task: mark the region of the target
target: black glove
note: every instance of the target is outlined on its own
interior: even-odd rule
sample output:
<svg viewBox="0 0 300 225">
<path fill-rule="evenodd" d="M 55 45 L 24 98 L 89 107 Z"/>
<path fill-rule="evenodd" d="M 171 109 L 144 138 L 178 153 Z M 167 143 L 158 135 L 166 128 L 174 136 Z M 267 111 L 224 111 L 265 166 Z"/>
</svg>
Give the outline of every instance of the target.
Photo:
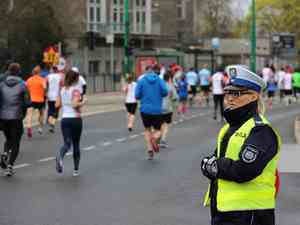
<svg viewBox="0 0 300 225">
<path fill-rule="evenodd" d="M 217 158 L 214 156 L 210 157 L 206 157 L 202 159 L 201 164 L 201 168 L 203 175 L 210 179 L 215 179 L 217 175 L 218 171 L 217 162 Z"/>
</svg>

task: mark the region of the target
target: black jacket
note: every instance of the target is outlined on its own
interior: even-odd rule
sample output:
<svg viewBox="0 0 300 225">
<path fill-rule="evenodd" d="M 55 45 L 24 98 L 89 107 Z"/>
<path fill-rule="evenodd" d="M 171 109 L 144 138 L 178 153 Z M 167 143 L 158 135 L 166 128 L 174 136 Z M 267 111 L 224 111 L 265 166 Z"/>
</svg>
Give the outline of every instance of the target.
<svg viewBox="0 0 300 225">
<path fill-rule="evenodd" d="M 26 86 L 24 81 L 20 78 L 16 76 L 14 76 L 8 75 L 4 81 L 0 83 L 0 119 L 3 120 L 11 120 L 22 119 L 24 118 L 26 114 L 26 110 L 31 104 L 29 94 Z"/>
</svg>

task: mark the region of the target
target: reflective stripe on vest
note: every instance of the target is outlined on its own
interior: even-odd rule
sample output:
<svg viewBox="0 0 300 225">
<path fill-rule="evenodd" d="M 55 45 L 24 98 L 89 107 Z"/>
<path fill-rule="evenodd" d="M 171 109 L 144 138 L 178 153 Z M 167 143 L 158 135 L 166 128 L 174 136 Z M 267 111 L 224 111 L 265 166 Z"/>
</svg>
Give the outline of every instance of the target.
<svg viewBox="0 0 300 225">
<path fill-rule="evenodd" d="M 278 149 L 277 153 L 267 165 L 259 176 L 248 182 L 240 183 L 219 179 L 217 180 L 218 184 L 217 201 L 217 209 L 224 212 L 229 211 L 254 210 L 261 209 L 271 209 L 275 208 L 275 177 L 278 159 L 279 157 L 279 151 L 281 144 L 281 139 L 277 132 L 272 128 L 269 123 L 264 117 L 260 115 L 261 123 L 270 126 L 276 135 L 278 144 Z M 239 160 L 239 155 L 244 143 L 249 136 L 251 131 L 256 126 L 256 122 L 252 117 L 234 133 L 229 140 L 227 145 L 225 157 L 234 160 Z M 218 137 L 217 153 L 219 159 L 220 155 L 221 145 L 224 136 L 229 129 L 229 125 L 227 123 L 221 130 Z M 204 205 L 206 206 L 210 204 L 209 189 L 205 197 Z"/>
</svg>

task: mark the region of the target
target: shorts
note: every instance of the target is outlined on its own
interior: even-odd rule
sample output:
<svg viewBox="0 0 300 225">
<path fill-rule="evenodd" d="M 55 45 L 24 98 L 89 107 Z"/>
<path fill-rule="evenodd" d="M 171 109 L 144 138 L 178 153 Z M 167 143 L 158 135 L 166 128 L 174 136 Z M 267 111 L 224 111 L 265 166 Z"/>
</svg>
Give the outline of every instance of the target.
<svg viewBox="0 0 300 225">
<path fill-rule="evenodd" d="M 187 102 L 187 98 L 189 97 L 185 96 L 180 96 L 179 98 L 179 102 L 183 103 Z"/>
<path fill-rule="evenodd" d="M 40 110 L 40 111 L 44 109 L 45 107 L 45 102 L 32 102 L 31 104 L 31 108 Z"/>
<path fill-rule="evenodd" d="M 210 86 L 208 85 L 203 85 L 202 84 L 201 89 L 204 93 L 208 93 L 210 90 Z"/>
<path fill-rule="evenodd" d="M 300 93 L 300 87 L 294 87 L 293 90 L 294 90 L 294 94 L 296 94 Z"/>
<path fill-rule="evenodd" d="M 136 112 L 137 107 L 137 103 L 125 103 L 126 108 L 127 112 L 134 115 Z"/>
<path fill-rule="evenodd" d="M 284 94 L 288 96 L 288 95 L 292 95 L 293 93 L 293 91 L 291 90 L 284 90 Z"/>
<path fill-rule="evenodd" d="M 193 94 L 191 95 L 196 96 L 197 90 L 197 86 L 195 85 L 191 85 L 190 88 L 189 94 Z"/>
<path fill-rule="evenodd" d="M 55 101 L 48 101 L 48 117 L 50 116 L 56 118 L 57 120 L 58 116 L 59 108 L 56 108 L 55 105 Z"/>
<path fill-rule="evenodd" d="M 172 112 L 170 113 L 162 114 L 162 119 L 163 123 L 171 124 L 172 122 L 172 117 L 173 113 Z"/>
<path fill-rule="evenodd" d="M 270 97 L 274 97 L 275 93 L 275 91 L 268 91 L 268 95 L 269 99 Z"/>
<path fill-rule="evenodd" d="M 147 129 L 152 127 L 156 130 L 160 130 L 161 128 L 162 122 L 163 124 L 162 115 L 156 115 L 146 114 L 141 112 L 141 116 L 143 123 L 144 127 Z"/>
</svg>

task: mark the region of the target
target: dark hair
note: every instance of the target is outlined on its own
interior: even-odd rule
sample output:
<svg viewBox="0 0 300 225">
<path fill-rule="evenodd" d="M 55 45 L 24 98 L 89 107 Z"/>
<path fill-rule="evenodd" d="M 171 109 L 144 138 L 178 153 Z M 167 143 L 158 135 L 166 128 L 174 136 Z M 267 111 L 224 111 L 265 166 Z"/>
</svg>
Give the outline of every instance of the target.
<svg viewBox="0 0 300 225">
<path fill-rule="evenodd" d="M 130 83 L 132 83 L 133 79 L 133 76 L 130 74 L 128 74 L 127 78 L 127 82 Z"/>
<path fill-rule="evenodd" d="M 167 70 L 163 77 L 163 78 L 165 81 L 169 81 L 172 77 L 172 72 L 169 70 Z"/>
<path fill-rule="evenodd" d="M 64 81 L 64 85 L 65 87 L 69 87 L 76 83 L 77 82 L 79 78 L 79 74 L 71 70 L 70 70 L 66 73 Z"/>
<path fill-rule="evenodd" d="M 12 63 L 8 66 L 8 70 L 11 75 L 19 75 L 21 67 L 20 68 L 20 64 L 16 63 Z"/>
</svg>

